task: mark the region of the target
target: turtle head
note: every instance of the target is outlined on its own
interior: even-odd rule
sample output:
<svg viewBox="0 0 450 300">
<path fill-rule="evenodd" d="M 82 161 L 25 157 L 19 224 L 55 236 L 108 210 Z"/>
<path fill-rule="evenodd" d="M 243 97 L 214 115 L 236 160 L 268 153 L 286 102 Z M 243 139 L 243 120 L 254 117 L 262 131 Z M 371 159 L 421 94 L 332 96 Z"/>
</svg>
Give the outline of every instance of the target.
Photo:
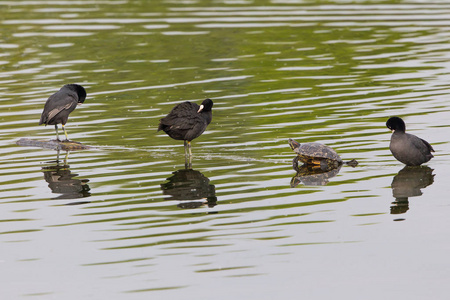
<svg viewBox="0 0 450 300">
<path fill-rule="evenodd" d="M 289 139 L 288 141 L 289 145 L 291 148 L 293 150 L 297 149 L 300 145 L 301 144 L 296 141 L 292 139 Z"/>
</svg>

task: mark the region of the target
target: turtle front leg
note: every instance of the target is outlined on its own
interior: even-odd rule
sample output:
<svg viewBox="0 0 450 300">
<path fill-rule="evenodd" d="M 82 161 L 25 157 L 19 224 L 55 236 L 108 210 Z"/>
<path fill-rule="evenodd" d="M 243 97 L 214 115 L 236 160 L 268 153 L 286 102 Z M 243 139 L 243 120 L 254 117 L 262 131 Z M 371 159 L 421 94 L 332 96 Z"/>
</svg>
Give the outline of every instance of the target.
<svg viewBox="0 0 450 300">
<path fill-rule="evenodd" d="M 293 160 L 292 162 L 293 168 L 297 173 L 299 171 L 298 162 L 299 158 L 297 155 Z"/>
</svg>

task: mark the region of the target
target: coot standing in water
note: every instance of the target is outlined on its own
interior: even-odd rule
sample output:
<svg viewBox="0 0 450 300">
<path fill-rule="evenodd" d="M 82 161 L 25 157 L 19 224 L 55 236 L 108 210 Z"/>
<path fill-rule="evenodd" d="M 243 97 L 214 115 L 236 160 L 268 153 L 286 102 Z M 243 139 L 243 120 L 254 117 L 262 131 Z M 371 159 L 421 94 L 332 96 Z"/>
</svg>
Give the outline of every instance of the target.
<svg viewBox="0 0 450 300">
<path fill-rule="evenodd" d="M 192 152 L 191 149 L 191 141 L 201 135 L 212 120 L 212 113 L 213 101 L 210 99 L 205 99 L 200 106 L 198 104 L 187 101 L 176 105 L 167 116 L 161 119 L 158 127 L 158 131 L 162 130 L 173 139 L 178 140 L 184 140 L 185 152 L 185 157 L 187 157 L 187 151 L 189 151 L 189 165 L 191 165 Z"/>
<path fill-rule="evenodd" d="M 390 151 L 397 160 L 409 166 L 418 166 L 430 160 L 434 156 L 430 153 L 435 151 L 428 142 L 414 135 L 405 132 L 406 126 L 403 120 L 398 117 L 390 117 L 385 125 L 393 132 L 390 142 Z"/>
<path fill-rule="evenodd" d="M 62 87 L 59 91 L 49 97 L 45 104 L 40 120 L 39 125 L 43 124 L 48 125 L 55 125 L 57 139 L 59 142 L 58 128 L 58 124 L 62 124 L 62 127 L 67 141 L 68 137 L 64 127 L 67 122 L 69 114 L 75 109 L 78 104 L 82 104 L 85 100 L 86 96 L 86 92 L 84 88 L 80 85 L 76 84 L 67 84 Z"/>
</svg>

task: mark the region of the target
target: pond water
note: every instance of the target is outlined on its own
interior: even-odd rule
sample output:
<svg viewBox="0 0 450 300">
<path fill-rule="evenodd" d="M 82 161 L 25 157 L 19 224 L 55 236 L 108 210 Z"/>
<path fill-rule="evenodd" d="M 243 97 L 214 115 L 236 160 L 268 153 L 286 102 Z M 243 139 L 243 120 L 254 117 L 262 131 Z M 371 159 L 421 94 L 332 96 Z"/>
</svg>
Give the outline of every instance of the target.
<svg viewBox="0 0 450 300">
<path fill-rule="evenodd" d="M 4 299 L 30 298 L 35 299 L 268 299 L 297 296 L 306 299 L 447 299 L 450 289 L 449 230 L 450 128 L 450 1 L 302 1 L 298 0 L 138 1 L 115 0 L 39 1 L 0 1 L 0 193 L 1 293 Z M 87 89 L 88 99 L 72 113 L 66 126 L 70 139 L 95 147 L 91 150 L 65 152 L 15 145 L 20 138 L 47 140 L 55 138 L 54 127 L 37 125 L 46 99 L 66 83 L 80 83 Z M 159 120 L 176 104 L 187 100 L 199 103 L 206 98 L 214 99 L 213 118 L 205 133 L 193 142 L 193 170 L 185 170 L 183 143 L 156 131 Z M 337 173 L 307 177 L 292 170 L 293 153 L 288 144 L 289 137 L 302 142 L 322 142 L 334 148 L 344 160 L 358 159 L 358 167 L 342 166 Z M 395 114 L 405 119 L 408 131 L 429 141 L 436 151 L 434 159 L 419 168 L 405 168 L 389 152 L 390 131 L 384 126 L 387 119 Z"/>
</svg>

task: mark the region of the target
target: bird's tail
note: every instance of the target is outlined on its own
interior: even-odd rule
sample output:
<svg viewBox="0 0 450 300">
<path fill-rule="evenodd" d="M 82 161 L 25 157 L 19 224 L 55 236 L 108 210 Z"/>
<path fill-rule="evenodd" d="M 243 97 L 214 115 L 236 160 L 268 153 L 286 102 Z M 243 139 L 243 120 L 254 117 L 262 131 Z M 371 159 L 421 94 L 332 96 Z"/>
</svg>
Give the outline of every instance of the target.
<svg viewBox="0 0 450 300">
<path fill-rule="evenodd" d="M 39 126 L 40 125 L 44 124 L 47 125 L 47 118 L 44 116 L 42 114 L 39 122 Z"/>
</svg>

